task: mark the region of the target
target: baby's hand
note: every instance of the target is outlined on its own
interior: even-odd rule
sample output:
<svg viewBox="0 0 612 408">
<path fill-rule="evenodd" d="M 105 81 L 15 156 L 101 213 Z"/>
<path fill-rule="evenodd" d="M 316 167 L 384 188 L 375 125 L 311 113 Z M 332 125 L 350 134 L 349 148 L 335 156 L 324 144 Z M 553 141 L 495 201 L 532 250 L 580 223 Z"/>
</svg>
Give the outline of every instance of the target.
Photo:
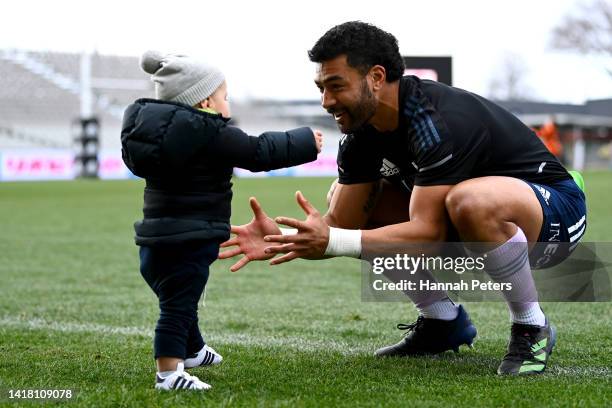
<svg viewBox="0 0 612 408">
<path fill-rule="evenodd" d="M 315 140 L 318 153 L 322 153 L 321 152 L 323 145 L 323 135 L 321 131 L 316 129 L 314 130 L 313 131 Z"/>
</svg>

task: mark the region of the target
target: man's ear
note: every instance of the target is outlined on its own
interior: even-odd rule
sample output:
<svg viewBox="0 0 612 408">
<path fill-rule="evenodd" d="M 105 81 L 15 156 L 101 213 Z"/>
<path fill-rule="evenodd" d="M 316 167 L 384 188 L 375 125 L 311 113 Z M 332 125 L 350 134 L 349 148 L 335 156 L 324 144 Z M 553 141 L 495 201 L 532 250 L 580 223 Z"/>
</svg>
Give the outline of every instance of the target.
<svg viewBox="0 0 612 408">
<path fill-rule="evenodd" d="M 210 105 L 209 98 L 206 99 L 198 103 L 196 106 L 199 108 L 205 109 L 210 107 Z"/>
<path fill-rule="evenodd" d="M 369 70 L 368 74 L 370 77 L 372 82 L 373 90 L 376 91 L 380 90 L 384 83 L 386 79 L 386 71 L 384 67 L 380 65 L 375 65 Z"/>
</svg>

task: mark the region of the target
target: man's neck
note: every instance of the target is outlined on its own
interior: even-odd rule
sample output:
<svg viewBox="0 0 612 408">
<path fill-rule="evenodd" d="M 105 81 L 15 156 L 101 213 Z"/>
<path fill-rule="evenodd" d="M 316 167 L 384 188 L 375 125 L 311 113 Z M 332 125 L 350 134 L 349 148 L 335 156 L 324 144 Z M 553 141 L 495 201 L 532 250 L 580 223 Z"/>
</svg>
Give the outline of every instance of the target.
<svg viewBox="0 0 612 408">
<path fill-rule="evenodd" d="M 369 122 L 374 128 L 380 132 L 387 132 L 396 130 L 399 125 L 399 88 L 400 80 L 390 83 L 385 83 L 380 91 L 379 96 L 378 106 L 374 115 Z"/>
</svg>

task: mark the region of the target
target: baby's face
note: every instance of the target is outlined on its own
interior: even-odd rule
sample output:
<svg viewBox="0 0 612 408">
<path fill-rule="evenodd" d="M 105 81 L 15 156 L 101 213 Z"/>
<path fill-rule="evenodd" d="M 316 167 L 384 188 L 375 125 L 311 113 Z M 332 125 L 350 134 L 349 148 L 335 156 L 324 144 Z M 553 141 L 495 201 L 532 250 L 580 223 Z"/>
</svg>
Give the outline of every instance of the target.
<svg viewBox="0 0 612 408">
<path fill-rule="evenodd" d="M 209 107 L 219 113 L 225 118 L 230 118 L 231 115 L 226 82 L 224 81 L 222 85 L 208 98 L 209 103 Z"/>
</svg>

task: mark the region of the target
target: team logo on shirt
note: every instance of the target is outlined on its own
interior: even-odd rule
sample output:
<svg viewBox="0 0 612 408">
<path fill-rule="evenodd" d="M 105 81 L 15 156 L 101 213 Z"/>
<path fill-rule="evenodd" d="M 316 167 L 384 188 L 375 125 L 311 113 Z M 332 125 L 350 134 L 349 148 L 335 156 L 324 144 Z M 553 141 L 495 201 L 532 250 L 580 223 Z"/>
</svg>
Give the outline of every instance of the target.
<svg viewBox="0 0 612 408">
<path fill-rule="evenodd" d="M 385 177 L 390 177 L 396 175 L 400 173 L 400 169 L 393 163 L 386 159 L 383 159 L 382 168 L 381 166 L 380 173 Z"/>
</svg>

